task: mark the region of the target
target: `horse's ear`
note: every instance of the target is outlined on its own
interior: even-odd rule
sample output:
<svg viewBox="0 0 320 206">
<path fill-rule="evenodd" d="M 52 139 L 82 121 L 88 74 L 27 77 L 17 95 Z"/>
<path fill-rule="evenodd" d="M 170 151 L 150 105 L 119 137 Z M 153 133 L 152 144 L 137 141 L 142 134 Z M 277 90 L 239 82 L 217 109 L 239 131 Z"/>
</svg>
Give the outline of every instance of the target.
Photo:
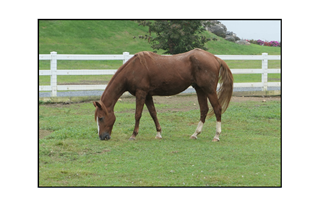
<svg viewBox="0 0 320 206">
<path fill-rule="evenodd" d="M 98 102 L 93 102 L 93 104 L 94 106 L 99 108 L 102 109 L 101 104 Z"/>
</svg>

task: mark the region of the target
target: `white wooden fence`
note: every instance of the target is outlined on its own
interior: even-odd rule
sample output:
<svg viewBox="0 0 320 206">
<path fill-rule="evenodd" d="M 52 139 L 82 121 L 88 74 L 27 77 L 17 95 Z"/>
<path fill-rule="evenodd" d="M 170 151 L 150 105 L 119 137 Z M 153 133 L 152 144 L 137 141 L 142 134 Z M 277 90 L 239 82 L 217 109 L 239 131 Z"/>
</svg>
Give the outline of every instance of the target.
<svg viewBox="0 0 320 206">
<path fill-rule="evenodd" d="M 50 86 L 45 86 L 39 85 L 39 91 L 51 91 L 51 96 L 56 98 L 58 90 L 104 90 L 107 85 L 57 85 L 57 75 L 113 75 L 118 70 L 57 70 L 57 61 L 60 60 L 123 60 L 123 64 L 132 57 L 135 56 L 128 53 L 130 52 L 125 52 L 121 55 L 89 55 L 57 54 L 57 52 L 52 52 L 49 54 L 39 54 L 39 60 L 50 60 L 50 70 L 39 70 L 39 76 L 51 76 L 50 82 Z M 233 74 L 252 74 L 257 73 L 262 74 L 262 82 L 250 83 L 234 83 L 234 87 L 260 87 L 262 91 L 266 91 L 268 87 L 280 87 L 282 83 L 278 82 L 268 82 L 268 73 L 281 73 L 280 68 L 276 69 L 268 69 L 268 60 L 280 60 L 282 56 L 278 55 L 269 55 L 266 53 L 262 53 L 262 55 L 215 55 L 224 60 L 262 60 L 262 69 L 231 69 Z"/>
</svg>

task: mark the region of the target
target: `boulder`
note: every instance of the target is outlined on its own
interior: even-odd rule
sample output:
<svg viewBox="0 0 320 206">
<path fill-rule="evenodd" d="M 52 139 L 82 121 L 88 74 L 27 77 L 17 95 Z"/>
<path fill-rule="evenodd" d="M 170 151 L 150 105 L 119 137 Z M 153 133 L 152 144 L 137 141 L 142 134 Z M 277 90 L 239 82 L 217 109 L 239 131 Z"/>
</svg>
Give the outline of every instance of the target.
<svg viewBox="0 0 320 206">
<path fill-rule="evenodd" d="M 240 38 L 236 36 L 236 34 L 230 31 L 227 31 L 226 34 L 226 38 L 225 39 L 229 41 L 236 42 L 234 41 L 240 40 Z"/>
<path fill-rule="evenodd" d="M 232 41 L 230 42 L 235 42 L 235 38 L 233 36 L 229 35 L 225 37 L 225 40 Z"/>
<path fill-rule="evenodd" d="M 227 31 L 226 34 L 228 36 L 236 36 L 236 34 L 230 31 Z"/>
<path fill-rule="evenodd" d="M 241 39 L 234 33 L 230 31 L 227 31 L 227 27 L 223 24 L 216 20 L 208 20 L 207 22 L 211 23 L 214 25 L 212 26 L 206 26 L 205 29 L 217 35 L 218 36 L 222 37 L 229 41 L 234 42 L 235 42 Z M 244 44 L 249 45 L 245 42 L 240 42 L 240 44 Z"/>
<path fill-rule="evenodd" d="M 250 42 L 249 42 L 245 40 L 240 40 L 236 41 L 237 44 L 244 45 L 250 45 Z"/>
<path fill-rule="evenodd" d="M 207 28 L 207 30 L 217 35 L 218 36 L 225 38 L 226 36 L 227 29 L 226 26 L 220 23 L 219 23 L 215 25 Z"/>
</svg>

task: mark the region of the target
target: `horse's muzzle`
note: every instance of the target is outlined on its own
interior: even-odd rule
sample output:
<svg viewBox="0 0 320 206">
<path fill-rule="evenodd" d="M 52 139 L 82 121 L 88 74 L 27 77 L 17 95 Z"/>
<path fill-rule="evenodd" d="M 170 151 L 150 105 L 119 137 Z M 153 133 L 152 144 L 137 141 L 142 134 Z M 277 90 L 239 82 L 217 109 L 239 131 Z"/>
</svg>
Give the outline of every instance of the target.
<svg viewBox="0 0 320 206">
<path fill-rule="evenodd" d="M 100 140 L 107 140 L 111 139 L 111 135 L 110 137 L 109 133 L 106 132 L 104 133 L 103 134 L 99 136 Z"/>
</svg>

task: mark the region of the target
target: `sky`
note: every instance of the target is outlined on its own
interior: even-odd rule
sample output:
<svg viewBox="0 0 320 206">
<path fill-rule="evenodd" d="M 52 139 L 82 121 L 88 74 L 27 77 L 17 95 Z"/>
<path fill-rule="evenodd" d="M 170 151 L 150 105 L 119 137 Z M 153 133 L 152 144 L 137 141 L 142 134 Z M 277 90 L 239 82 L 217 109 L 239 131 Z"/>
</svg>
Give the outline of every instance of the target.
<svg viewBox="0 0 320 206">
<path fill-rule="evenodd" d="M 257 40 L 259 39 L 265 41 L 278 41 L 278 43 L 281 39 L 281 29 L 280 20 L 218 20 L 227 27 L 227 31 L 231 31 L 235 33 L 241 39 L 247 39 L 251 40 L 252 39 Z"/>
</svg>

